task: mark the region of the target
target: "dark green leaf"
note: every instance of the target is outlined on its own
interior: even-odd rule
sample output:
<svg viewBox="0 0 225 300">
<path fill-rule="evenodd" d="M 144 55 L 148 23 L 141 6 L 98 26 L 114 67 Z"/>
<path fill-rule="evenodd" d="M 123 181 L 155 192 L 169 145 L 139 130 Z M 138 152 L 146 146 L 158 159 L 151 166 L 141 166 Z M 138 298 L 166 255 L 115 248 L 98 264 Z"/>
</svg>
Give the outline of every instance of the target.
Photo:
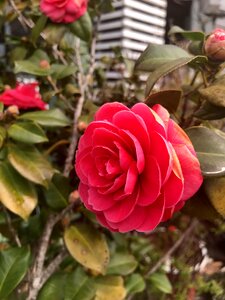
<svg viewBox="0 0 225 300">
<path fill-rule="evenodd" d="M 192 127 L 187 129 L 187 133 L 193 144 L 198 158 L 200 162 L 203 175 L 208 176 L 223 176 L 225 173 L 225 138 L 217 131 L 208 128 L 206 127 L 200 126 L 198 127 Z"/>
<path fill-rule="evenodd" d="M 189 40 L 196 41 L 204 41 L 205 37 L 205 34 L 203 32 L 199 31 L 186 31 L 181 28 L 178 26 L 173 26 L 168 33 L 168 36 L 178 35 L 177 34 L 181 35 L 185 38 Z"/>
<path fill-rule="evenodd" d="M 98 273 L 104 274 L 106 270 L 109 260 L 109 250 L 106 241 L 105 237 L 98 231 L 94 228 L 89 225 L 82 223 L 84 224 L 79 224 L 75 226 L 72 226 L 66 229 L 64 236 L 65 243 L 71 255 L 80 263 L 87 268 L 91 269 Z"/>
<path fill-rule="evenodd" d="M 90 41 L 92 33 L 92 21 L 87 11 L 85 14 L 73 23 L 70 24 L 69 27 L 72 33 L 74 34 L 81 39 L 88 42 L 89 41 Z"/>
<path fill-rule="evenodd" d="M 153 273 L 148 279 L 155 288 L 163 292 L 164 293 L 168 294 L 172 293 L 172 286 L 166 274 L 160 273 Z"/>
<path fill-rule="evenodd" d="M 201 106 L 195 113 L 194 116 L 203 120 L 215 120 L 220 119 L 225 117 L 225 107 L 221 107 L 214 105 L 211 103 L 207 101 L 204 101 Z"/>
<path fill-rule="evenodd" d="M 86 275 L 82 269 L 78 268 L 76 271 L 71 274 L 68 275 L 65 287 L 65 295 L 64 300 L 92 300 L 95 294 L 95 287 L 92 279 Z"/>
<path fill-rule="evenodd" d="M 146 284 L 142 276 L 141 275 L 136 273 L 137 274 L 133 274 L 126 279 L 125 285 L 127 292 L 127 294 L 133 294 L 138 293 L 144 291 Z"/>
<path fill-rule="evenodd" d="M 29 249 L 25 248 L 11 248 L 0 252 L 0 299 L 5 299 L 17 286 L 21 281 L 25 275 L 27 271 L 29 262 L 30 254 L 30 253 Z"/>
<path fill-rule="evenodd" d="M 54 64 L 52 65 L 51 66 L 51 74 L 53 78 L 58 80 L 66 77 L 71 75 L 75 73 L 76 69 L 75 65 L 66 65 Z"/>
<path fill-rule="evenodd" d="M 177 109 L 181 98 L 182 96 L 182 91 L 180 90 L 166 90 L 151 94 L 147 97 L 146 104 L 151 106 L 155 104 L 160 104 L 166 108 L 170 113 L 172 113 L 176 112 Z"/>
<path fill-rule="evenodd" d="M 68 203 L 68 199 L 70 192 L 72 192 L 71 186 L 70 186 L 68 178 L 65 177 L 60 174 L 55 174 L 52 180 L 49 184 L 48 188 L 44 192 L 46 200 L 49 206 L 54 209 L 60 209 L 65 207 Z"/>
<path fill-rule="evenodd" d="M 203 56 L 191 56 L 187 57 L 182 57 L 171 61 L 164 64 L 157 68 L 154 72 L 150 73 L 150 74 L 147 80 L 146 91 L 145 93 L 147 97 L 149 95 L 155 83 L 162 77 L 177 69 L 190 63 L 198 64 L 202 64 L 206 62 L 207 62 L 207 57 Z"/>
<path fill-rule="evenodd" d="M 26 143 L 30 144 L 37 143 L 42 143 L 48 141 L 48 139 L 45 134 L 42 128 L 37 124 L 36 123 L 27 121 L 29 122 L 19 122 L 15 123 L 9 127 L 8 132 L 9 136 L 13 139 L 17 141 Z"/>
<path fill-rule="evenodd" d="M 6 207 L 12 212 L 18 215 L 24 219 L 27 219 L 37 204 L 37 196 L 34 188 L 32 184 L 17 173 L 9 163 L 5 162 L 0 164 L 0 200 L 4 205 Z"/>
<path fill-rule="evenodd" d="M 67 281 L 67 276 L 64 274 L 60 273 L 58 274 L 54 274 L 45 284 L 41 290 L 38 296 L 37 300 L 60 300 L 64 300 L 64 296 L 65 292 L 64 288 Z"/>
<path fill-rule="evenodd" d="M 115 253 L 111 258 L 110 262 L 107 269 L 107 274 L 112 275 L 122 275 L 124 276 L 129 274 L 133 272 L 136 268 L 138 264 L 133 255 L 132 255 L 128 253 Z"/>
<path fill-rule="evenodd" d="M 31 39 L 34 44 L 35 44 L 37 40 L 40 36 L 40 34 L 43 30 L 44 29 L 47 22 L 47 17 L 43 14 L 42 14 L 36 23 L 31 32 Z"/>
<path fill-rule="evenodd" d="M 180 58 L 193 58 L 193 56 L 181 48 L 177 46 L 173 45 L 166 45 L 150 44 L 144 51 L 138 59 L 135 64 L 135 69 L 141 71 L 154 71 L 159 67 L 167 63 L 172 61 L 177 60 Z"/>
<path fill-rule="evenodd" d="M 47 187 L 50 180 L 55 172 L 55 171 L 50 164 L 45 158 L 35 147 L 26 145 L 12 145 L 12 144 L 8 146 L 8 158 L 10 162 L 17 171 L 23 176 L 29 180 L 35 183 L 40 184 Z"/>
<path fill-rule="evenodd" d="M 39 111 L 26 113 L 20 116 L 19 118 L 21 119 L 34 121 L 39 124 L 43 126 L 50 127 L 64 127 L 70 125 L 70 121 L 69 120 L 63 112 L 59 109 L 55 108 L 56 109 L 52 109 L 44 111 Z"/>
</svg>

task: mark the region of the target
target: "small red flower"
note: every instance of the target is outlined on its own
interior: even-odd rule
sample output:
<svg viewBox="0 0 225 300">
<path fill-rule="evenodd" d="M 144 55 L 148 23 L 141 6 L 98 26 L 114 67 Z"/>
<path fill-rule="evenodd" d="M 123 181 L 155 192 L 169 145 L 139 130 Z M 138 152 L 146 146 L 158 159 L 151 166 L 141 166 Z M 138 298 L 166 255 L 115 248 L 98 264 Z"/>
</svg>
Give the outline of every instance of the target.
<svg viewBox="0 0 225 300">
<path fill-rule="evenodd" d="M 81 17 L 83 15 L 84 15 L 87 10 L 87 0 L 41 0 L 40 7 L 41 11 L 47 16 L 51 19 L 52 22 L 61 23 L 71 23 L 75 21 Z"/>
<path fill-rule="evenodd" d="M 43 101 L 39 92 L 39 86 L 37 82 L 33 83 L 26 84 L 18 82 L 15 88 L 14 89 L 8 88 L 0 95 L 0 102 L 3 102 L 5 106 L 15 105 L 19 108 L 23 109 L 38 108 L 42 110 L 46 110 L 49 106 L 44 102 Z"/>
<path fill-rule="evenodd" d="M 113 231 L 126 232 L 133 230 L 144 232 L 152 230 L 161 222 L 170 218 L 174 213 L 182 208 L 185 203 L 199 188 L 202 182 L 202 177 L 199 162 L 190 140 L 183 130 L 169 117 L 169 113 L 160 105 L 155 105 L 151 110 L 146 104 L 138 103 L 130 109 L 119 102 L 104 104 L 95 115 L 95 120 L 88 126 L 79 142 L 75 168 L 80 179 L 79 192 L 81 199 L 89 210 L 95 213 L 101 224 Z"/>
<path fill-rule="evenodd" d="M 225 30 L 217 28 L 210 34 L 206 41 L 204 46 L 205 52 L 206 55 L 211 59 L 215 61 L 225 61 Z"/>
</svg>

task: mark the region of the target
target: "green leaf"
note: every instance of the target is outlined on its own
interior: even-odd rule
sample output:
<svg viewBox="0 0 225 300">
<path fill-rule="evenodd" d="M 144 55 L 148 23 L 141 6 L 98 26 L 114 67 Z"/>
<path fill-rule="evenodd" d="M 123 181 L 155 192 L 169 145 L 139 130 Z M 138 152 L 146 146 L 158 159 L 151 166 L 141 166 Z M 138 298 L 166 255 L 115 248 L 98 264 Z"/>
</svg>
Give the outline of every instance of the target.
<svg viewBox="0 0 225 300">
<path fill-rule="evenodd" d="M 28 248 L 11 248 L 0 252 L 0 299 L 5 299 L 18 285 L 24 277 L 27 271 L 29 265 L 30 251 Z"/>
<path fill-rule="evenodd" d="M 150 74 L 147 80 L 146 91 L 145 93 L 147 97 L 148 96 L 156 82 L 162 77 L 177 69 L 190 63 L 198 64 L 202 64 L 206 62 L 207 62 L 207 57 L 203 56 L 190 56 L 186 57 L 183 57 L 173 60 L 162 65 L 157 68 L 154 72 L 150 73 Z"/>
<path fill-rule="evenodd" d="M 172 113 L 176 112 L 177 109 L 181 98 L 182 96 L 182 91 L 180 90 L 166 90 L 151 94 L 150 94 L 147 99 L 146 104 L 151 106 L 155 104 L 160 104 L 166 108 L 170 113 Z"/>
<path fill-rule="evenodd" d="M 56 64 L 52 64 L 51 67 L 51 74 L 54 79 L 58 79 L 56 80 L 62 79 L 75 73 L 76 69 L 75 65 L 66 65 Z"/>
<path fill-rule="evenodd" d="M 138 264 L 133 255 L 132 255 L 128 253 L 115 253 L 111 258 L 110 262 L 107 269 L 107 274 L 112 275 L 122 275 L 124 276 L 129 274 L 133 272 L 136 268 Z"/>
<path fill-rule="evenodd" d="M 96 295 L 95 300 L 121 300 L 125 299 L 126 295 L 126 290 L 124 286 L 124 282 L 122 277 L 118 276 L 103 276 L 105 277 L 100 277 L 96 278 L 95 283 L 96 281 Z"/>
<path fill-rule="evenodd" d="M 215 120 L 220 119 L 225 117 L 225 107 L 221 107 L 213 104 L 207 101 L 204 101 L 201 106 L 194 114 L 194 116 L 203 120 Z"/>
<path fill-rule="evenodd" d="M 22 72 L 34 75 L 41 76 L 46 76 L 50 75 L 50 69 L 46 69 L 41 67 L 35 63 L 31 61 L 27 60 L 21 60 L 19 61 L 15 61 L 15 73 L 19 73 Z"/>
<path fill-rule="evenodd" d="M 44 192 L 46 201 L 51 208 L 55 209 L 59 209 L 63 208 L 68 205 L 68 198 L 71 191 L 72 193 L 72 189 L 69 182 L 69 179 L 65 177 L 60 174 L 55 174 L 52 180 L 49 184 L 48 188 Z"/>
<path fill-rule="evenodd" d="M 154 71 L 159 67 L 167 63 L 172 61 L 177 60 L 180 58 L 193 58 L 193 56 L 186 51 L 179 47 L 174 45 L 166 45 L 150 44 L 144 51 L 138 59 L 135 64 L 135 70 L 142 71 L 151 72 L 149 71 Z"/>
<path fill-rule="evenodd" d="M 65 287 L 65 295 L 64 300 L 92 300 L 95 294 L 95 288 L 94 283 L 92 279 L 86 275 L 82 269 L 78 268 L 76 271 L 71 274 L 68 275 Z"/>
<path fill-rule="evenodd" d="M 45 133 L 41 127 L 33 122 L 17 122 L 10 126 L 8 130 L 8 135 L 13 139 L 17 141 L 30 144 L 47 142 L 48 138 L 46 137 Z"/>
<path fill-rule="evenodd" d="M 9 163 L 5 162 L 0 164 L 0 200 L 4 205 L 6 207 L 12 212 L 18 215 L 24 219 L 27 219 L 37 204 L 37 196 L 33 185 L 17 173 Z"/>
<path fill-rule="evenodd" d="M 209 178 L 204 181 L 204 185 L 205 191 L 208 197 L 216 211 L 225 218 L 225 177 L 221 177 L 219 178 Z"/>
<path fill-rule="evenodd" d="M 55 172 L 55 171 L 50 164 L 45 158 L 35 147 L 26 145 L 12 145 L 12 144 L 8 146 L 8 158 L 13 167 L 23 176 L 29 180 L 35 183 L 40 184 L 47 187 L 50 180 Z"/>
<path fill-rule="evenodd" d="M 85 267 L 95 271 L 96 273 L 104 274 L 106 270 L 109 260 L 109 250 L 104 236 L 94 228 L 89 225 L 85 224 L 78 224 L 78 225 L 67 228 L 64 235 L 65 244 L 71 255 L 81 264 Z"/>
<path fill-rule="evenodd" d="M 0 112 L 1 114 L 4 110 L 4 106 L 3 102 L 0 102 Z"/>
<path fill-rule="evenodd" d="M 74 34 L 82 40 L 87 41 L 87 42 L 90 41 L 92 34 L 92 22 L 89 14 L 86 11 L 86 13 L 73 23 L 70 24 L 69 27 L 72 33 Z"/>
<path fill-rule="evenodd" d="M 202 126 L 192 127 L 186 131 L 194 146 L 198 158 L 200 162 L 202 172 L 204 176 L 223 176 L 225 173 L 225 138 L 221 135 L 219 130 L 216 131 Z"/>
<path fill-rule="evenodd" d="M 170 37 L 176 35 L 180 35 L 189 40 L 194 41 L 204 41 L 205 37 L 205 34 L 203 32 L 199 31 L 186 31 L 181 28 L 178 26 L 174 26 L 169 30 L 168 35 Z"/>
<path fill-rule="evenodd" d="M 146 284 L 143 278 L 140 274 L 134 273 L 126 279 L 125 285 L 127 292 L 127 294 L 132 294 L 139 293 L 145 290 L 146 286 Z"/>
<path fill-rule="evenodd" d="M 37 300 L 48 300 L 52 299 L 57 300 L 64 300 L 65 289 L 61 287 L 64 287 L 67 281 L 67 277 L 66 275 L 62 273 L 57 273 L 59 274 L 55 274 L 52 276 L 50 278 L 45 284 L 39 293 Z"/>
<path fill-rule="evenodd" d="M 32 56 L 29 57 L 29 61 L 30 61 L 36 64 L 36 65 L 40 65 L 39 64 L 41 60 L 45 60 L 49 62 L 50 62 L 50 61 L 49 57 L 46 52 L 40 49 L 38 49 L 34 51 L 32 55 Z"/>
<path fill-rule="evenodd" d="M 0 147 L 1 149 L 3 145 L 6 137 L 6 131 L 4 127 L 0 126 Z"/>
<path fill-rule="evenodd" d="M 42 14 L 36 23 L 31 32 L 31 41 L 35 44 L 40 35 L 40 34 L 43 30 L 44 29 L 47 22 L 47 17 L 43 14 Z"/>
<path fill-rule="evenodd" d="M 159 273 L 153 273 L 148 279 L 155 288 L 163 292 L 164 293 L 168 294 L 172 293 L 172 286 L 168 278 L 165 274 Z"/>
<path fill-rule="evenodd" d="M 50 127 L 64 127 L 70 125 L 70 121 L 63 112 L 59 109 L 55 108 L 56 109 L 52 109 L 43 111 L 39 111 L 24 113 L 21 117 L 20 115 L 19 119 L 35 121 L 37 123 L 43 126 Z"/>
</svg>

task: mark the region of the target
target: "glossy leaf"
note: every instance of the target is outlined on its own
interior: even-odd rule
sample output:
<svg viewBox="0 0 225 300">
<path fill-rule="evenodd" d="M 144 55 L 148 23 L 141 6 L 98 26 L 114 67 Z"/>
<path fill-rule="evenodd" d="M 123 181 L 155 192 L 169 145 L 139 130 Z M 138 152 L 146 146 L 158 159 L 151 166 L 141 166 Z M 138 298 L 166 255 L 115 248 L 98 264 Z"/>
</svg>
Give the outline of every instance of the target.
<svg viewBox="0 0 225 300">
<path fill-rule="evenodd" d="M 136 274 L 134 273 L 126 279 L 125 288 L 126 286 L 127 294 L 133 294 L 143 292 L 146 286 L 146 285 L 145 281 L 141 275 L 136 273 Z"/>
<path fill-rule="evenodd" d="M 112 275 L 122 275 L 124 276 L 129 274 L 133 272 L 136 268 L 138 264 L 133 255 L 132 255 L 128 253 L 115 253 L 111 258 L 110 262 L 107 269 L 107 274 Z"/>
<path fill-rule="evenodd" d="M 138 59 L 135 64 L 135 70 L 149 72 L 154 71 L 159 67 L 165 64 L 166 63 L 176 60 L 180 58 L 189 58 L 193 57 L 188 52 L 177 46 L 173 45 L 166 45 L 150 44 L 144 51 Z"/>
<path fill-rule="evenodd" d="M 187 31 L 182 29 L 182 28 L 178 26 L 174 26 L 169 30 L 168 35 L 169 36 L 177 35 L 178 34 L 189 40 L 196 41 L 204 41 L 205 37 L 205 34 L 203 32 L 199 31 Z"/>
<path fill-rule="evenodd" d="M 75 73 L 76 69 L 75 65 L 64 65 L 56 64 L 52 64 L 51 67 L 51 74 L 53 78 L 58 79 L 56 80 L 62 79 Z"/>
<path fill-rule="evenodd" d="M 223 107 L 217 106 L 207 101 L 204 101 L 201 106 L 195 113 L 194 116 L 203 120 L 215 120 L 220 119 L 225 117 L 225 107 Z"/>
<path fill-rule="evenodd" d="M 67 228 L 64 235 L 65 245 L 66 243 L 67 248 L 72 256 L 74 258 L 81 264 L 87 268 L 92 270 L 100 274 L 104 274 L 109 261 L 109 250 L 104 236 L 94 228 L 89 225 L 85 224 L 78 224 L 78 225 Z"/>
<path fill-rule="evenodd" d="M 82 269 L 78 268 L 76 271 L 71 274 L 68 275 L 65 287 L 65 295 L 64 300 L 92 300 L 95 294 L 95 287 L 94 283 L 92 279 L 86 275 Z"/>
<path fill-rule="evenodd" d="M 67 277 L 66 275 L 62 273 L 57 273 L 59 274 L 54 274 L 45 284 L 39 293 L 37 300 L 48 300 L 52 299 L 57 300 L 64 300 L 65 289 L 61 287 L 65 287 L 65 285 L 67 281 Z"/>
<path fill-rule="evenodd" d="M 48 141 L 48 139 L 45 134 L 45 133 L 41 127 L 33 122 L 17 122 L 10 126 L 8 130 L 8 135 L 13 139 L 17 141 L 30 144 L 37 143 L 42 143 Z"/>
<path fill-rule="evenodd" d="M 92 32 L 92 22 L 89 14 L 86 12 L 85 14 L 73 23 L 70 24 L 69 27 L 72 33 L 74 34 L 81 39 L 88 42 L 91 38 Z"/>
<path fill-rule="evenodd" d="M 204 185 L 205 191 L 214 208 L 215 208 L 218 213 L 224 217 L 225 217 L 225 177 L 221 177 L 219 178 L 209 178 L 204 181 Z"/>
<path fill-rule="evenodd" d="M 0 200 L 3 204 L 6 207 L 12 212 L 18 215 L 24 219 L 27 219 L 37 204 L 37 196 L 33 185 L 17 173 L 9 163 L 5 162 L 0 164 Z"/>
<path fill-rule="evenodd" d="M 29 264 L 30 252 L 28 248 L 11 248 L 0 252 L 0 299 L 6 299 L 6 298 L 18 285 L 24 277 L 27 271 Z"/>
<path fill-rule="evenodd" d="M 96 279 L 96 295 L 95 300 L 121 300 L 125 299 L 126 295 L 126 290 L 124 286 L 123 278 L 119 276 L 107 276 L 103 277 L 100 277 Z"/>
<path fill-rule="evenodd" d="M 181 98 L 182 96 L 182 91 L 180 90 L 163 90 L 165 91 L 160 91 L 156 93 L 150 94 L 147 98 L 147 99 L 145 103 L 150 106 L 154 105 L 155 104 L 160 104 L 166 108 L 170 113 L 172 113 L 176 112 L 177 109 Z"/>
<path fill-rule="evenodd" d="M 225 138 L 217 131 L 201 126 L 196 127 L 192 127 L 187 130 L 187 133 L 193 144 L 198 158 L 200 162 L 201 168 L 203 175 L 208 176 L 223 176 L 225 173 Z"/>
<path fill-rule="evenodd" d="M 145 94 L 147 96 L 149 95 L 153 87 L 158 80 L 162 77 L 169 74 L 171 72 L 190 63 L 197 64 L 203 64 L 207 62 L 207 57 L 203 56 L 186 56 L 188 57 L 183 57 L 173 60 L 170 61 L 160 66 L 154 71 L 151 73 L 150 74 L 147 80 L 147 82 Z"/>
<path fill-rule="evenodd" d="M 50 127 L 64 127 L 70 125 L 70 121 L 63 112 L 59 109 L 55 108 L 56 109 L 52 109 L 44 111 L 38 111 L 25 113 L 18 118 L 20 119 L 33 121 L 43 126 Z"/>
<path fill-rule="evenodd" d="M 50 75 L 50 69 L 46 69 L 41 67 L 35 63 L 31 61 L 27 60 L 22 60 L 18 61 L 15 61 L 15 73 L 19 73 L 22 72 L 27 73 L 33 75 L 42 76 L 46 76 Z"/>
<path fill-rule="evenodd" d="M 48 186 L 48 183 L 51 179 L 55 171 L 48 161 L 45 158 L 35 147 L 26 145 L 8 145 L 8 158 L 13 167 L 24 177 L 33 182 L 44 186 Z"/>
<path fill-rule="evenodd" d="M 172 286 L 166 274 L 160 273 L 153 273 L 148 279 L 155 288 L 163 292 L 164 293 L 168 294 L 172 293 Z"/>
<path fill-rule="evenodd" d="M 71 191 L 72 193 L 71 185 L 70 187 L 69 179 L 65 177 L 60 174 L 55 174 L 52 180 L 49 184 L 48 188 L 44 191 L 46 201 L 51 208 L 56 209 L 60 209 L 65 207 L 68 203 L 68 198 Z"/>
</svg>

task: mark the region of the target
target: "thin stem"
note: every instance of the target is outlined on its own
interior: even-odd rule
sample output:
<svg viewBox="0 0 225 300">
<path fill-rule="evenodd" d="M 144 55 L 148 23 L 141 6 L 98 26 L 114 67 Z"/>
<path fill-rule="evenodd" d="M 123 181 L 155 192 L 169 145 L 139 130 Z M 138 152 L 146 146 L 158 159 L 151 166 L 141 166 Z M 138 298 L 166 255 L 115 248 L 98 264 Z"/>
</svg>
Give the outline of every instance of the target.
<svg viewBox="0 0 225 300">
<path fill-rule="evenodd" d="M 177 241 L 160 259 L 147 273 L 146 276 L 147 277 L 156 272 L 166 261 L 182 244 L 195 229 L 198 224 L 199 223 L 197 219 L 194 219 L 191 224 L 181 236 Z"/>
<path fill-rule="evenodd" d="M 9 214 L 4 206 L 3 205 L 3 209 L 6 217 L 6 221 L 10 232 L 14 240 L 18 247 L 22 247 L 22 244 L 16 231 L 14 227 L 13 226 L 12 221 Z"/>
</svg>

